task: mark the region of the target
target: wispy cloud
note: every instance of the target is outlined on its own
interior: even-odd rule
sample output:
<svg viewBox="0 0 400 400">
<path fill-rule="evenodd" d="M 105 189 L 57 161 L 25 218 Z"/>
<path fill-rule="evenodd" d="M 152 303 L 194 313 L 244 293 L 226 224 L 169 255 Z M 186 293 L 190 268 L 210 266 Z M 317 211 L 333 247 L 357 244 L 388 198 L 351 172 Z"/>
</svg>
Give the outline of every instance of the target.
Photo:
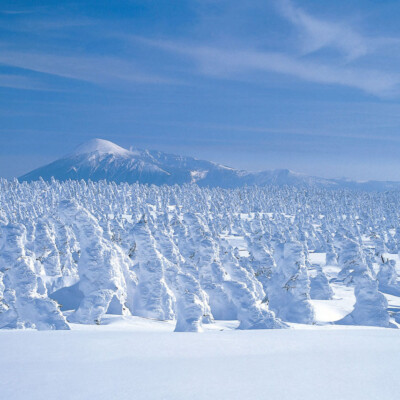
<svg viewBox="0 0 400 400">
<path fill-rule="evenodd" d="M 0 74 L 0 87 L 5 87 L 9 88 L 26 90 L 45 91 L 53 91 L 54 89 L 47 85 L 31 77 L 9 74 Z"/>
<path fill-rule="evenodd" d="M 88 27 L 93 27 L 100 24 L 102 22 L 86 17 L 67 17 L 61 18 L 57 16 L 45 17 L 40 13 L 33 18 L 31 15 L 26 16 L 22 15 L 21 18 L 11 19 L 2 19 L 0 22 L 0 28 L 13 32 L 43 34 L 47 31 L 58 31 L 59 33 L 69 29 L 73 30 L 76 29 Z M 31 14 L 28 12 L 15 13 L 15 14 Z"/>
<path fill-rule="evenodd" d="M 334 129 L 328 130 L 315 129 L 281 128 L 262 127 L 241 125 L 217 124 L 184 123 L 178 124 L 174 123 L 175 126 L 185 126 L 196 127 L 197 129 L 214 130 L 233 132 L 257 134 L 263 135 L 268 133 L 268 137 L 273 135 L 278 137 L 283 135 L 323 138 L 339 138 L 347 140 L 360 139 L 372 141 L 383 141 L 391 143 L 400 143 L 400 137 L 389 135 L 381 135 L 378 137 L 362 133 L 351 132 L 350 130 L 344 131 L 339 131 Z"/>
<path fill-rule="evenodd" d="M 0 86 L 34 90 L 41 90 L 46 88 L 30 76 L 32 72 L 81 81 L 103 86 L 107 86 L 119 89 L 136 84 L 182 84 L 179 80 L 159 72 L 158 68 L 149 69 L 144 67 L 141 59 L 133 54 L 125 54 L 122 50 L 118 55 L 114 54 L 113 47 L 108 41 L 104 47 L 97 45 L 102 40 L 107 41 L 109 34 L 110 27 L 106 28 L 102 20 L 81 16 L 64 15 L 62 19 L 58 13 L 53 15 L 50 10 L 46 9 L 36 13 L 34 17 L 29 17 L 4 18 L 0 20 L 0 28 L 13 33 L 7 40 L 3 38 L 0 42 L 0 67 L 15 68 L 10 75 L 0 75 Z M 53 78 L 48 85 L 57 87 L 57 82 Z M 42 80 L 47 81 L 43 75 Z"/>
<path fill-rule="evenodd" d="M 289 0 L 277 0 L 278 9 L 283 16 L 292 23 L 300 30 L 303 48 L 304 52 L 314 52 L 325 47 L 331 47 L 337 49 L 350 59 L 355 59 L 365 55 L 369 52 L 369 46 L 368 39 L 359 34 L 353 27 L 341 22 L 334 22 L 321 19 L 313 16 L 306 12 L 301 8 L 293 3 Z"/>
<path fill-rule="evenodd" d="M 290 75 L 311 82 L 326 84 L 336 84 L 356 88 L 378 96 L 389 96 L 397 93 L 400 82 L 400 74 L 383 72 L 378 70 L 355 68 L 344 66 L 327 65 L 316 61 L 306 60 L 300 57 L 284 53 L 278 53 L 244 49 L 230 50 L 214 47 L 190 45 L 165 41 L 138 39 L 150 45 L 159 47 L 165 50 L 190 57 L 196 61 L 198 66 L 198 72 L 207 75 L 218 77 L 224 79 L 228 78 L 233 79 L 255 79 L 252 75 L 255 71 Z"/>
<path fill-rule="evenodd" d="M 26 50 L 29 39 L 27 35 L 26 44 L 19 38 L 19 47 L 10 43 L 5 44 L 0 53 L 0 64 L 25 70 L 93 83 L 98 85 L 121 86 L 132 83 L 151 84 L 183 84 L 172 71 L 187 68 L 186 72 L 225 79 L 263 82 L 271 73 L 295 77 L 304 81 L 322 84 L 348 86 L 378 96 L 391 96 L 399 94 L 400 74 L 397 69 L 381 63 L 361 63 L 360 59 L 374 61 L 373 53 L 385 46 L 395 48 L 400 44 L 400 40 L 395 38 L 371 37 L 364 35 L 347 22 L 326 20 L 311 14 L 291 0 L 273 0 L 281 16 L 299 30 L 300 50 L 295 49 L 283 40 L 280 48 L 273 47 L 273 51 L 250 39 L 255 36 L 245 32 L 238 41 L 238 32 L 225 39 L 225 46 L 198 35 L 198 41 L 182 39 L 172 35 L 169 40 L 148 39 L 124 34 L 121 30 L 105 27 L 98 21 L 80 17 L 75 17 L 62 23 L 51 18 L 26 20 L 22 19 L 15 29 L 22 33 L 32 32 L 38 35 L 38 45 L 32 41 L 34 50 Z M 91 41 L 80 40 L 84 32 L 96 38 L 105 38 L 104 43 L 108 43 L 107 52 L 97 54 L 91 53 Z M 0 78 L 0 84 L 29 87 L 29 80 Z M 165 68 L 162 62 L 165 51 L 180 57 L 171 68 Z M 135 53 L 136 47 L 132 46 L 132 40 L 153 47 L 154 53 L 145 52 Z M 54 34 L 47 31 L 57 29 L 64 33 L 55 53 Z M 317 51 L 326 48 L 337 50 L 333 53 L 321 55 Z M 182 62 L 182 57 L 194 61 L 194 69 Z M 114 39 L 119 51 L 115 56 L 111 43 Z M 42 33 L 46 40 L 40 41 Z"/>
<path fill-rule="evenodd" d="M 370 55 L 385 48 L 400 45 L 400 38 L 386 37 L 376 37 L 364 34 L 358 29 L 346 21 L 333 21 L 325 19 L 312 15 L 290 0 L 276 0 L 277 8 L 281 16 L 293 24 L 298 30 L 303 54 L 309 54 L 325 48 L 330 48 L 335 49 L 345 57 L 346 61 L 353 61 L 361 57 Z"/>
<path fill-rule="evenodd" d="M 31 14 L 34 11 L 30 10 L 0 10 L 0 14 L 11 15 Z"/>
<path fill-rule="evenodd" d="M 21 51 L 3 50 L 0 54 L 0 64 L 65 78 L 74 79 L 99 84 L 132 83 L 155 84 L 165 84 L 178 83 L 172 79 L 166 78 L 156 75 L 141 72 L 139 68 L 132 62 L 109 56 L 64 55 L 56 55 L 44 53 L 37 53 Z"/>
<path fill-rule="evenodd" d="M 294 39 L 299 43 L 296 49 L 289 45 L 291 37 L 286 41 L 281 41 L 281 50 L 268 51 L 268 47 L 250 39 L 245 43 L 245 35 L 236 41 L 236 37 L 231 37 L 229 46 L 224 46 L 200 39 L 196 42 L 185 40 L 152 40 L 134 37 L 135 40 L 193 60 L 195 64 L 195 72 L 223 79 L 258 81 L 262 83 L 263 79 L 267 80 L 267 73 L 271 73 L 292 76 L 304 81 L 330 85 L 339 85 L 359 89 L 367 93 L 382 97 L 400 95 L 400 73 L 388 63 L 377 62 L 377 53 L 383 49 L 395 50 L 400 44 L 400 39 L 365 35 L 347 21 L 330 21 L 310 14 L 290 0 L 274 0 L 278 14 L 293 25 L 299 31 Z M 318 53 L 323 49 L 332 49 L 336 52 Z M 384 56 L 391 59 L 390 51 Z"/>
</svg>

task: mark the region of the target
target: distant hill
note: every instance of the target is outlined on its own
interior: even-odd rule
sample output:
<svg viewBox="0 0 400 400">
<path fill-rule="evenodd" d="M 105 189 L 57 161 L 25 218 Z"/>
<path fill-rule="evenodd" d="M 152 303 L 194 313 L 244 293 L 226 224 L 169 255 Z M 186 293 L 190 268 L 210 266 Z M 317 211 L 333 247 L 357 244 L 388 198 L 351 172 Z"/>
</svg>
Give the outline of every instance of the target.
<svg viewBox="0 0 400 400">
<path fill-rule="evenodd" d="M 64 181 L 69 179 L 76 180 L 88 180 L 97 181 L 102 180 L 132 183 L 136 182 L 159 185 L 164 184 L 168 185 L 190 183 L 195 183 L 201 186 L 231 188 L 249 185 L 266 185 L 335 188 L 343 188 L 376 191 L 391 190 L 400 188 L 400 182 L 386 182 L 376 181 L 358 182 L 345 179 L 327 179 L 305 175 L 285 169 L 268 170 L 260 172 L 251 172 L 236 169 L 212 162 L 194 158 L 147 150 L 127 150 L 109 141 L 101 139 L 93 139 L 81 145 L 72 153 L 47 165 L 34 170 L 20 177 L 19 181 L 32 181 L 41 178 L 48 181 L 53 177 L 58 180 Z"/>
</svg>

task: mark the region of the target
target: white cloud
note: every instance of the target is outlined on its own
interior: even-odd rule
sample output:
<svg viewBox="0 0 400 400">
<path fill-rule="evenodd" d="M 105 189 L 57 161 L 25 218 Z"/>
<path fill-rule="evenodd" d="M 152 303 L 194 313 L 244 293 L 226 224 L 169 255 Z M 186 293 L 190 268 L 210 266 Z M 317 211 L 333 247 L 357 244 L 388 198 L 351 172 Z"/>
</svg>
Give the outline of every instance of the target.
<svg viewBox="0 0 400 400">
<path fill-rule="evenodd" d="M 251 80 L 257 79 L 262 83 L 263 77 L 261 73 L 273 73 L 292 76 L 305 81 L 323 84 L 338 85 L 359 89 L 371 94 L 382 97 L 399 95 L 400 75 L 396 68 L 392 68 L 390 61 L 400 43 L 399 39 L 363 35 L 348 23 L 324 20 L 309 14 L 290 0 L 275 0 L 280 14 L 300 31 L 297 36 L 301 41 L 301 51 L 290 49 L 289 43 L 282 42 L 280 51 L 269 51 L 253 41 L 244 37 L 236 38 L 231 36 L 228 47 L 199 41 L 195 44 L 184 41 L 173 41 L 151 40 L 135 37 L 134 39 L 176 54 L 190 58 L 195 61 L 196 72 L 224 79 Z M 322 55 L 317 51 L 325 48 L 334 49 L 336 53 L 329 52 Z M 383 50 L 390 50 L 386 54 L 382 54 Z M 386 58 L 389 63 L 382 63 Z M 307 55 L 314 53 L 312 57 Z"/>
<path fill-rule="evenodd" d="M 316 18 L 294 4 L 289 0 L 278 0 L 279 9 L 282 16 L 299 28 L 302 34 L 303 44 L 302 42 L 304 52 L 309 53 L 319 50 L 325 47 L 335 48 L 344 54 L 349 59 L 353 60 L 367 54 L 371 50 L 370 46 L 369 39 L 356 32 L 352 27 L 340 22 L 333 22 Z"/>
<path fill-rule="evenodd" d="M 31 77 L 9 74 L 0 74 L 0 87 L 6 87 L 16 89 L 28 90 L 47 91 L 52 91 L 53 89 L 47 85 Z"/>
<path fill-rule="evenodd" d="M 210 75 L 225 79 L 247 79 L 252 79 L 252 72 L 259 71 L 290 75 L 311 82 L 326 84 L 336 84 L 356 88 L 378 96 L 389 96 L 397 93 L 400 82 L 400 74 L 384 72 L 378 70 L 355 68 L 344 66 L 329 65 L 283 53 L 266 52 L 254 50 L 228 50 L 216 47 L 189 45 L 163 41 L 140 39 L 144 43 L 154 46 L 192 58 L 197 62 L 199 72 L 206 75 Z"/>
<path fill-rule="evenodd" d="M 165 78 L 155 75 L 140 72 L 137 68 L 134 63 L 116 58 L 104 56 L 93 56 L 75 55 L 71 56 L 29 52 L 21 51 L 3 50 L 0 54 L 0 63 L 10 66 L 71 79 L 80 80 L 98 84 L 110 84 L 119 82 L 134 83 L 166 84 L 177 83 L 171 79 Z"/>
</svg>

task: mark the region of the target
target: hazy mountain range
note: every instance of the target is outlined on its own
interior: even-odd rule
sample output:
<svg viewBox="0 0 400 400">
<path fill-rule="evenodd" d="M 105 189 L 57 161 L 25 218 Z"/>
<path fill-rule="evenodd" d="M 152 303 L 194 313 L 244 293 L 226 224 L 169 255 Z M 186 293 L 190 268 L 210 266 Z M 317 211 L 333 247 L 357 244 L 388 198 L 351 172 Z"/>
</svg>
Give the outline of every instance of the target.
<svg viewBox="0 0 400 400">
<path fill-rule="evenodd" d="M 41 178 L 47 181 L 53 177 L 58 180 L 64 181 L 69 179 L 76 180 L 88 180 L 97 181 L 102 180 L 132 183 L 136 182 L 159 185 L 164 184 L 168 185 L 190 183 L 195 183 L 201 186 L 232 188 L 248 185 L 267 185 L 334 188 L 344 188 L 366 190 L 391 190 L 400 188 L 400 182 L 380 181 L 373 181 L 359 182 L 346 179 L 327 179 L 298 173 L 285 169 L 267 170 L 259 172 L 250 172 L 233 168 L 216 163 L 208 161 L 156 151 L 135 149 L 127 150 L 109 141 L 101 139 L 93 139 L 81 145 L 72 153 L 47 165 L 34 170 L 20 177 L 19 181 L 32 181 Z"/>
</svg>

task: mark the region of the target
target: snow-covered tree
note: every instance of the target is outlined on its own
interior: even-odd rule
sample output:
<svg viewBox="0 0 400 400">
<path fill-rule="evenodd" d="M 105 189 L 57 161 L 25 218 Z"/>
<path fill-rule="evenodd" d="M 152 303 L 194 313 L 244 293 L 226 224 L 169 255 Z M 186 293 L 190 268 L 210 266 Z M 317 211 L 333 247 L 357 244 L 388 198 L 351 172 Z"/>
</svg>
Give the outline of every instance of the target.
<svg viewBox="0 0 400 400">
<path fill-rule="evenodd" d="M 129 266 L 128 261 L 120 249 L 104 240 L 102 230 L 96 219 L 85 209 L 74 200 L 64 200 L 60 202 L 59 211 L 60 218 L 65 224 L 69 223 L 73 225 L 80 242 L 81 252 L 78 264 L 79 282 L 79 289 L 83 294 L 83 298 L 77 310 L 69 316 L 68 321 L 89 324 L 100 323 L 102 317 L 107 311 L 114 298 L 121 305 L 121 309 L 125 312 L 129 312 L 125 305 L 127 301 L 127 291 L 125 278 L 129 276 L 128 270 Z M 128 284 L 135 282 L 133 276 Z"/>
<path fill-rule="evenodd" d="M 386 293 L 397 296 L 398 290 L 396 267 L 390 259 L 395 258 L 400 246 L 400 192 L 372 193 L 312 188 L 280 187 L 247 187 L 235 189 L 201 188 L 195 185 L 155 186 L 108 182 L 39 180 L 29 183 L 0 179 L 0 319 L 2 327 L 64 328 L 67 323 L 53 299 L 58 301 L 62 310 L 69 310 L 68 317 L 71 321 L 85 323 L 100 323 L 104 313 L 132 314 L 151 318 L 176 320 L 176 331 L 200 331 L 204 323 L 211 323 L 216 319 L 238 319 L 242 329 L 282 326 L 281 320 L 312 324 L 314 317 L 310 299 L 329 299 L 332 295 L 330 283 L 334 289 L 343 284 L 355 287 L 359 298 L 356 310 L 386 310 L 384 302 L 373 286 Z M 348 319 L 349 323 L 362 323 L 360 312 L 356 311 Z M 325 253 L 327 262 L 312 266 L 313 261 L 322 259 Z"/>
<path fill-rule="evenodd" d="M 388 304 L 386 299 L 383 294 L 378 291 L 378 283 L 367 273 L 362 273 L 355 278 L 356 284 L 355 289 L 356 303 L 352 312 L 341 320 L 336 324 L 373 326 L 390 327 L 390 318 L 387 310 Z"/>
<path fill-rule="evenodd" d="M 306 266 L 304 251 L 302 244 L 296 241 L 292 241 L 284 244 L 283 256 L 277 264 L 277 269 L 273 274 L 267 295 L 270 307 L 276 314 L 280 318 L 285 321 L 309 324 L 314 323 L 314 313 L 313 308 L 310 302 L 310 283 Z"/>
<path fill-rule="evenodd" d="M 48 298 L 45 286 L 42 280 L 35 272 L 35 261 L 32 253 L 26 250 L 26 230 L 24 226 L 20 224 L 9 224 L 2 228 L 2 236 L 0 248 L 0 328 L 35 328 L 40 330 L 49 329 L 69 329 L 67 322 L 54 301 Z"/>
</svg>

